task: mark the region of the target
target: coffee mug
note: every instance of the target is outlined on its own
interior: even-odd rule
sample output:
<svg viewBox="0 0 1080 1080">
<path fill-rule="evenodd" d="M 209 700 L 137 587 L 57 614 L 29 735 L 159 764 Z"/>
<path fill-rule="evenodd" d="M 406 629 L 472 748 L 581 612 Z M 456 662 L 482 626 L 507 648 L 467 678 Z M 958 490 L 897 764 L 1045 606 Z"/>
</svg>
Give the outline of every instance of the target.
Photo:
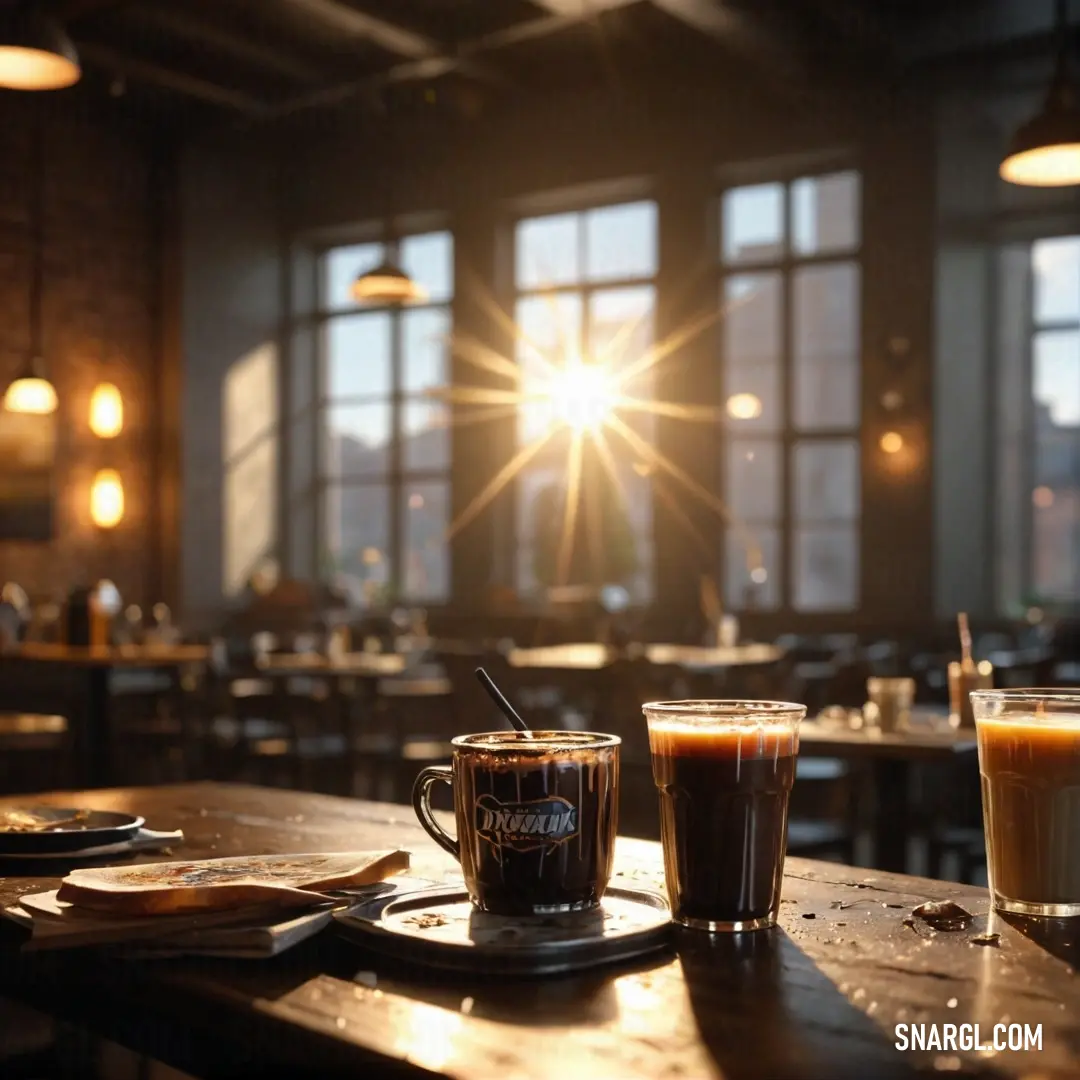
<svg viewBox="0 0 1080 1080">
<path fill-rule="evenodd" d="M 460 862 L 468 894 L 478 910 L 507 915 L 539 915 L 584 910 L 600 903 L 611 873 L 617 824 L 620 738 L 611 735 L 572 731 L 535 731 L 530 737 L 515 731 L 460 736 L 452 740 L 452 765 L 424 767 L 413 788 L 413 805 L 420 823 L 434 840 Z M 430 804 L 430 788 L 437 780 L 451 784 L 458 837 L 450 837 L 435 820 Z"/>
</svg>

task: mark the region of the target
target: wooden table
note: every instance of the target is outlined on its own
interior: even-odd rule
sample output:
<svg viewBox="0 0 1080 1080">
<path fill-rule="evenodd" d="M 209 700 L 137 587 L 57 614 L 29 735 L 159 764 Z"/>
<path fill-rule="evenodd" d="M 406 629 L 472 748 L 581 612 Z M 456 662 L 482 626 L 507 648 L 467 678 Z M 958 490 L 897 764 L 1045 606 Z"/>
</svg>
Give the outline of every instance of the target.
<svg viewBox="0 0 1080 1080">
<path fill-rule="evenodd" d="M 877 807 L 873 827 L 875 865 L 886 870 L 901 872 L 906 868 L 907 841 L 910 830 L 910 795 L 912 766 L 920 762 L 946 762 L 969 756 L 974 769 L 975 735 L 974 731 L 936 728 L 921 728 L 892 733 L 836 727 L 816 721 L 806 721 L 800 725 L 799 752 L 801 757 L 824 757 L 870 761 Z"/>
<path fill-rule="evenodd" d="M 900 1078 L 925 1068 L 996 1077 L 1067 1077 L 1080 1071 L 1080 980 L 1075 975 L 1080 927 L 1034 938 L 988 911 L 985 890 L 792 858 L 787 865 L 779 930 L 738 936 L 681 934 L 670 952 L 641 963 L 563 977 L 510 981 L 448 975 L 386 962 L 329 932 L 274 961 L 126 961 L 85 953 L 15 953 L 18 928 L 4 921 L 0 929 L 0 993 L 69 1020 L 198 1075 L 446 1076 L 462 1080 L 605 1080 Z M 175 858 L 402 846 L 414 851 L 414 875 L 452 880 L 456 868 L 417 826 L 409 808 L 256 788 L 205 784 L 151 789 L 54 795 L 49 801 L 139 811 L 156 828 L 184 827 L 188 841 Z M 896 1023 L 980 1023 L 984 1042 L 1004 1017 L 1021 1024 L 1042 1024 L 1042 1052 L 1004 1052 L 992 1058 L 958 1051 L 900 1054 L 894 1047 Z M 950 934 L 904 925 L 912 905 L 928 899 L 957 899 L 978 915 L 972 931 Z M 657 888 L 661 875 L 660 847 L 650 842 L 619 840 L 617 882 Z M 56 884 L 53 878 L 0 878 L 0 903 Z M 989 929 L 1001 935 L 999 947 L 975 947 L 970 935 Z"/>
<path fill-rule="evenodd" d="M 771 664 L 783 659 L 785 652 L 780 646 L 764 643 L 747 643 L 727 646 L 695 646 L 664 644 L 653 644 L 644 646 L 644 653 L 650 663 L 661 665 L 677 665 L 688 669 L 708 670 Z"/>
<path fill-rule="evenodd" d="M 785 652 L 775 645 L 752 643 L 730 646 L 707 647 L 666 644 L 630 645 L 623 653 L 600 643 L 575 643 L 531 648 L 517 648 L 510 651 L 507 658 L 511 667 L 558 670 L 591 671 L 604 670 L 620 660 L 642 657 L 652 664 L 680 666 L 690 669 L 713 669 L 774 663 L 783 658 Z"/>
<path fill-rule="evenodd" d="M 375 679 L 391 677 L 401 674 L 406 669 L 406 657 L 398 653 L 372 653 L 360 651 L 348 653 L 333 660 L 319 653 L 270 653 L 258 660 L 256 667 L 270 675 Z"/>
<path fill-rule="evenodd" d="M 210 649 L 201 645 L 72 646 L 47 643 L 24 643 L 17 650 L 0 654 L 0 670 L 6 667 L 11 674 L 28 676 L 27 686 L 4 686 L 5 706 L 27 712 L 61 711 L 71 722 L 76 743 L 76 758 L 82 782 L 89 786 L 104 786 L 111 783 L 112 739 L 110 677 L 112 671 L 126 669 L 169 669 L 205 665 Z M 74 707 L 59 710 L 49 704 L 51 694 L 57 692 L 54 683 L 72 679 L 78 683 Z"/>
</svg>

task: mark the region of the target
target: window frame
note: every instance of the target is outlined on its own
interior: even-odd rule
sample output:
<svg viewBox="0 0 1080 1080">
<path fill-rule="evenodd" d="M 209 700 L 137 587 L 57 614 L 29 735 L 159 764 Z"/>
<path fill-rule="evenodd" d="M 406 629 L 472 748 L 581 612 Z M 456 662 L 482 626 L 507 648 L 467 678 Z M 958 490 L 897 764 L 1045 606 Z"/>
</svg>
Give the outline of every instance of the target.
<svg viewBox="0 0 1080 1080">
<path fill-rule="evenodd" d="M 385 604 L 372 605 L 373 611 L 399 604 L 423 604 L 434 609 L 448 606 L 453 600 L 452 544 L 445 543 L 446 587 L 442 596 L 418 596 L 405 592 L 407 528 L 404 505 L 410 483 L 439 483 L 445 488 L 448 528 L 453 511 L 453 476 L 452 401 L 444 404 L 448 419 L 446 465 L 440 469 L 408 468 L 404 462 L 404 413 L 409 404 L 426 400 L 423 394 L 405 390 L 404 317 L 415 311 L 445 311 L 452 335 L 457 284 L 454 265 L 456 236 L 445 219 L 424 218 L 399 229 L 374 224 L 323 236 L 311 247 L 313 307 L 309 323 L 313 335 L 314 379 L 312 406 L 314 431 L 313 460 L 314 546 L 317 579 L 325 582 L 330 575 L 323 561 L 329 553 L 327 518 L 329 492 L 333 489 L 385 488 L 387 493 L 387 556 L 389 564 L 385 586 L 390 592 Z M 404 241 L 432 234 L 445 234 L 450 242 L 451 290 L 447 296 L 404 305 L 359 303 L 334 307 L 327 296 L 328 257 L 334 250 L 367 244 L 382 245 L 381 258 L 399 265 Z M 389 316 L 389 392 L 386 396 L 360 395 L 330 396 L 328 331 L 333 322 L 368 314 Z M 339 405 L 385 403 L 389 410 L 390 436 L 385 470 L 370 475 L 334 478 L 330 473 L 327 460 L 328 413 Z M 446 346 L 444 389 L 453 385 L 452 350 Z"/>
<path fill-rule="evenodd" d="M 719 174 L 712 205 L 712 236 L 717 304 L 724 310 L 727 280 L 752 275 L 779 274 L 780 286 L 778 378 L 782 421 L 775 430 L 738 432 L 727 415 L 729 357 L 721 317 L 715 340 L 717 407 L 724 411 L 716 482 L 720 498 L 728 505 L 727 477 L 731 445 L 745 439 L 771 443 L 781 449 L 779 513 L 774 521 L 755 520 L 739 521 L 751 531 L 768 530 L 777 533 L 777 559 L 780 581 L 776 587 L 777 603 L 765 606 L 747 603 L 752 586 L 738 599 L 727 595 L 729 525 L 721 525 L 718 549 L 718 580 L 724 604 L 740 616 L 786 617 L 792 620 L 856 617 L 863 611 L 863 542 L 865 450 L 863 435 L 866 420 L 861 391 L 867 379 L 863 370 L 865 309 L 865 174 L 860 162 L 847 156 L 811 160 L 794 158 L 786 163 L 742 166 Z M 796 272 L 805 268 L 853 265 L 857 273 L 858 291 L 855 310 L 856 367 L 859 379 L 856 425 L 800 429 L 795 421 L 794 284 Z M 841 441 L 853 443 L 858 456 L 857 483 L 857 513 L 849 520 L 836 519 L 832 524 L 849 524 L 855 536 L 858 561 L 853 606 L 814 608 L 795 606 L 795 536 L 799 521 L 796 513 L 795 448 L 799 444 Z M 798 181 L 818 179 L 851 172 L 857 177 L 856 243 L 842 249 L 808 253 L 796 253 L 793 242 L 793 187 Z M 783 194 L 781 202 L 781 250 L 772 257 L 727 259 L 724 250 L 724 198 L 730 192 L 743 188 L 780 184 Z"/>
<path fill-rule="evenodd" d="M 581 313 L 578 342 L 583 352 L 592 332 L 591 301 L 596 293 L 646 288 L 651 290 L 653 329 L 655 335 L 660 293 L 662 234 L 662 207 L 652 178 L 626 178 L 620 181 L 581 186 L 573 189 L 547 192 L 513 201 L 506 207 L 501 230 L 503 240 L 499 276 L 505 284 L 502 294 L 516 326 L 519 302 L 536 297 L 569 295 L 580 299 Z M 641 203 L 651 203 L 655 216 L 655 267 L 652 275 L 589 280 L 584 274 L 586 264 L 587 232 L 583 218 L 590 212 Z M 578 216 L 577 252 L 580 276 L 573 282 L 523 287 L 517 281 L 517 229 L 522 222 L 569 214 Z M 519 554 L 522 549 L 534 550 L 534 541 L 521 536 L 523 483 L 516 477 L 508 510 L 508 529 L 513 542 L 505 573 L 519 605 L 528 608 L 543 605 L 542 589 L 526 590 L 519 574 Z M 632 599 L 630 610 L 644 610 L 656 602 L 657 567 L 656 556 L 656 506 L 650 490 L 645 597 Z M 512 444 L 515 453 L 520 447 L 520 412 L 512 417 Z M 516 341 L 510 344 L 518 364 Z"/>
<path fill-rule="evenodd" d="M 1040 320 L 1037 311 L 1037 276 L 1034 263 L 1036 244 L 1047 241 L 1073 239 L 1080 245 L 1080 229 L 1073 228 L 1051 231 L 1030 238 L 1026 243 L 1026 277 L 1024 283 L 1024 347 L 1019 360 L 1024 389 L 1020 421 L 1022 436 L 1021 491 L 1017 493 L 1019 500 L 1021 550 L 1019 574 L 1020 592 L 1018 597 L 1006 597 L 1004 606 L 1011 611 L 1017 605 L 1024 610 L 1035 608 L 1070 614 L 1080 611 L 1080 596 L 1070 599 L 1040 593 L 1036 586 L 1036 509 L 1033 495 L 1038 487 L 1038 449 L 1036 429 L 1037 405 L 1035 393 L 1036 340 L 1040 334 L 1058 332 L 1074 332 L 1080 337 L 1080 306 L 1074 318 Z"/>
</svg>

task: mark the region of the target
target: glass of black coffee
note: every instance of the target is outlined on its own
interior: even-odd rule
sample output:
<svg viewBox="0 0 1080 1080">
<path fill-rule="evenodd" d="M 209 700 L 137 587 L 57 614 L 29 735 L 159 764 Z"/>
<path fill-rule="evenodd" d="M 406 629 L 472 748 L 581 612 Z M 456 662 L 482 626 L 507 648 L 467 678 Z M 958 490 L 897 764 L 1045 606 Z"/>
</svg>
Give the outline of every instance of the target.
<svg viewBox="0 0 1080 1080">
<path fill-rule="evenodd" d="M 761 701 L 688 700 L 645 704 L 643 710 L 647 719 L 654 777 L 659 792 L 662 841 L 667 889 L 674 922 L 705 931 L 750 931 L 774 926 L 779 906 L 786 843 L 789 796 L 795 777 L 799 725 L 805 714 L 804 705 Z"/>
<path fill-rule="evenodd" d="M 620 738 L 611 735 L 569 731 L 535 731 L 529 736 L 513 731 L 460 736 L 452 740 L 452 765 L 427 767 L 420 772 L 413 789 L 413 804 L 421 824 L 436 842 L 460 861 L 468 893 L 477 909 L 503 915 L 541 915 L 589 909 L 600 903 L 611 873 L 617 823 Z M 430 789 L 437 780 L 452 784 L 457 838 L 446 833 L 431 812 Z"/>
<path fill-rule="evenodd" d="M 989 887 L 996 909 L 1026 916 L 1080 917 L 1080 694 L 1063 689 L 977 690 L 970 694 L 975 723 L 981 778 Z"/>
</svg>

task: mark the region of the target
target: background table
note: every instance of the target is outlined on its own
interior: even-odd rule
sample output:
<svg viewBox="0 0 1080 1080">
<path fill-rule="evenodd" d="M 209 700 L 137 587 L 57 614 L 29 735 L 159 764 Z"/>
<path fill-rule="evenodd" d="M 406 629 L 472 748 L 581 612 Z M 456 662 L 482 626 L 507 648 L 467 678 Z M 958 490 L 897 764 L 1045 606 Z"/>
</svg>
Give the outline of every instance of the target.
<svg viewBox="0 0 1080 1080">
<path fill-rule="evenodd" d="M 110 677 L 113 671 L 129 669 L 171 669 L 206 665 L 209 649 L 200 645 L 105 646 L 93 647 L 43 643 L 25 643 L 17 651 L 0 653 L 0 674 L 4 675 L 3 690 L 5 708 L 31 712 L 55 711 L 67 717 L 73 729 L 81 781 L 89 786 L 103 786 L 111 783 L 112 739 Z"/>
<path fill-rule="evenodd" d="M 507 657 L 510 666 L 517 668 L 537 668 L 553 670 L 601 671 L 623 659 L 631 660 L 643 657 L 651 664 L 676 666 L 702 670 L 775 663 L 784 657 L 784 650 L 774 645 L 758 643 L 709 647 L 668 644 L 631 644 L 621 651 L 599 643 L 584 642 L 571 644 L 512 649 Z"/>
<path fill-rule="evenodd" d="M 916 1068 L 965 1069 L 964 1075 L 1065 1077 L 1080 1070 L 1076 929 L 1038 943 L 998 916 L 988 915 L 985 890 L 792 858 L 788 862 L 779 930 L 747 935 L 680 935 L 672 951 L 640 963 L 559 978 L 505 981 L 406 969 L 327 933 L 273 961 L 104 961 L 94 953 L 16 953 L 14 924 L 0 926 L 0 993 L 75 1022 L 198 1075 L 439 1075 L 465 1080 L 617 1077 L 621 1080 L 886 1078 L 911 1076 Z M 456 867 L 420 830 L 409 808 L 247 787 L 200 785 L 56 795 L 50 801 L 138 811 L 156 828 L 184 827 L 188 840 L 175 859 L 252 853 L 404 847 L 414 851 L 414 875 L 452 879 Z M 1018 1023 L 1043 1024 L 1043 1052 L 1002 1053 L 990 1061 L 972 1054 L 899 1054 L 893 1047 L 896 1022 L 981 1023 L 984 1036 L 1005 1016 Z M 955 898 L 978 914 L 971 933 L 939 934 L 904 924 L 911 907 L 929 898 Z M 651 842 L 619 840 L 617 883 L 654 889 L 660 885 L 660 849 Z M 53 878 L 0 878 L 0 903 L 56 884 Z M 988 928 L 1002 935 L 999 948 L 977 948 L 969 937 Z"/>
<path fill-rule="evenodd" d="M 856 730 L 824 724 L 818 721 L 806 721 L 800 725 L 799 757 L 825 757 L 859 761 L 869 760 L 872 770 L 876 809 L 873 827 L 874 857 L 876 865 L 887 870 L 901 872 L 907 865 L 906 851 L 910 828 L 911 771 L 914 765 L 921 762 L 945 762 L 970 756 L 972 768 L 978 768 L 974 758 L 976 747 L 974 730 L 920 728 L 890 733 L 866 729 Z"/>
<path fill-rule="evenodd" d="M 318 653 L 271 653 L 259 659 L 256 664 L 259 671 L 269 675 L 281 676 L 354 678 L 361 679 L 381 679 L 401 674 L 407 666 L 407 657 L 398 653 L 351 652 L 332 660 Z"/>
</svg>

